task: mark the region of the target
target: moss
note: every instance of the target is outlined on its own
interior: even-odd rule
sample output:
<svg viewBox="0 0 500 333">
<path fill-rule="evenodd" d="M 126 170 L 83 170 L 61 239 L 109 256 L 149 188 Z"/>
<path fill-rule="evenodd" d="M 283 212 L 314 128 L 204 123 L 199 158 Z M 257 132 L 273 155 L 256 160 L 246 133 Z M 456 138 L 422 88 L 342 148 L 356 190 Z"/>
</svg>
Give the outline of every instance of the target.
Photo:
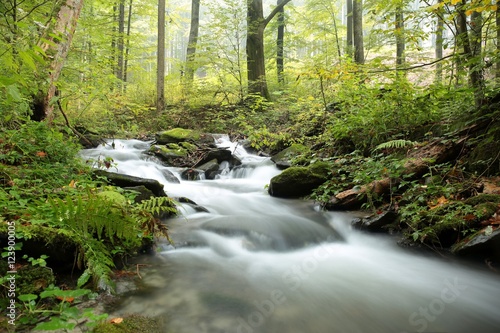
<svg viewBox="0 0 500 333">
<path fill-rule="evenodd" d="M 488 203 L 486 202 L 498 204 L 500 203 L 500 195 L 492 194 L 479 194 L 479 195 L 472 197 L 468 198 L 465 202 L 466 204 L 474 206 L 483 203 Z"/>
<path fill-rule="evenodd" d="M 55 277 L 52 270 L 47 267 L 43 267 L 27 265 L 19 269 L 18 268 L 16 282 L 17 291 L 19 295 L 26 294 L 37 294 L 41 292 L 50 285 L 55 283 Z"/>
<path fill-rule="evenodd" d="M 111 322 L 102 323 L 96 326 L 93 331 L 95 333 L 135 333 L 139 332 L 144 333 L 169 333 L 164 328 L 164 326 L 161 320 L 157 318 L 154 318 L 137 315 L 131 315 L 123 318 L 123 321 L 120 323 L 109 323 Z"/>
<path fill-rule="evenodd" d="M 115 191 L 107 190 L 108 191 L 103 191 L 98 193 L 97 195 L 106 199 L 107 200 L 120 206 L 125 206 L 127 203 L 127 199 L 121 194 Z"/>
<path fill-rule="evenodd" d="M 316 176 L 321 177 L 326 179 L 331 169 L 330 165 L 326 162 L 317 162 L 309 166 L 310 172 Z"/>
<path fill-rule="evenodd" d="M 191 143 L 187 142 L 181 142 L 179 145 L 183 148 L 187 150 L 190 153 L 194 152 L 198 149 L 197 146 Z"/>
<path fill-rule="evenodd" d="M 161 145 L 155 145 L 151 147 L 149 151 L 155 154 L 157 154 L 164 157 L 185 157 L 188 155 L 188 151 L 177 144 L 171 143 L 165 146 Z"/>
<path fill-rule="evenodd" d="M 177 143 L 185 141 L 198 141 L 201 136 L 199 132 L 192 130 L 179 128 L 175 128 L 170 130 L 164 131 L 156 134 L 156 139 L 158 143 L 162 144 L 173 143 Z"/>
<path fill-rule="evenodd" d="M 295 157 L 301 154 L 305 153 L 309 151 L 309 148 L 301 144 L 292 144 L 291 146 L 283 150 L 277 154 L 272 157 L 273 162 L 274 161 L 278 161 L 286 159 L 290 159 Z"/>
</svg>

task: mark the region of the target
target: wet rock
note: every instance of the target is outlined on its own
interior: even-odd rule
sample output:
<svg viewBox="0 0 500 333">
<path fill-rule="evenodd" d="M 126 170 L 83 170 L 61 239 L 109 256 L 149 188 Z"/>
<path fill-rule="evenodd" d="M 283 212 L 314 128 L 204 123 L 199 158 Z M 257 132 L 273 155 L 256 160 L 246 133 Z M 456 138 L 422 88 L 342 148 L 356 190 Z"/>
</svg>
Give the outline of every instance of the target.
<svg viewBox="0 0 500 333">
<path fill-rule="evenodd" d="M 452 248 L 452 252 L 460 256 L 469 257 L 474 257 L 484 259 L 491 259 L 496 261 L 500 261 L 500 227 L 493 231 L 488 232 L 488 230 L 493 230 L 487 227 L 474 235 L 464 240 L 453 247 Z"/>
<path fill-rule="evenodd" d="M 169 183 L 173 183 L 178 184 L 180 183 L 180 180 L 170 171 L 166 169 L 164 170 L 161 171 L 161 172 L 164 177 Z"/>
<path fill-rule="evenodd" d="M 203 170 L 191 168 L 190 168 L 183 170 L 181 173 L 181 179 L 191 181 L 200 180 L 204 179 L 205 173 Z"/>
<path fill-rule="evenodd" d="M 153 192 L 147 188 L 143 185 L 139 185 L 141 186 L 125 187 L 124 188 L 124 189 L 133 191 L 138 192 L 137 196 L 133 200 L 137 203 L 139 203 L 145 200 L 148 200 L 154 196 Z"/>
<path fill-rule="evenodd" d="M 209 213 L 209 210 L 206 208 L 197 204 L 197 203 L 192 200 L 188 198 L 182 197 L 181 197 L 173 199 L 176 200 L 178 202 L 187 204 L 193 208 L 198 212 L 205 212 Z"/>
<path fill-rule="evenodd" d="M 233 158 L 231 151 L 227 149 L 223 148 L 215 148 L 217 149 L 212 149 L 208 151 L 204 154 L 204 157 L 194 166 L 197 168 L 202 165 L 211 161 L 214 159 L 219 163 L 223 162 L 224 161 L 229 161 Z"/>
<path fill-rule="evenodd" d="M 217 160 L 218 159 L 211 159 L 213 160 L 207 162 L 202 165 L 198 166 L 197 169 L 203 171 L 205 175 L 205 179 L 215 179 L 216 175 L 220 174 L 220 166 Z"/>
<path fill-rule="evenodd" d="M 300 144 L 294 144 L 289 147 L 285 149 L 271 157 L 271 159 L 276 165 L 281 170 L 289 168 L 292 164 L 291 161 L 298 156 L 310 150 L 305 146 Z"/>
<path fill-rule="evenodd" d="M 152 192 L 156 196 L 167 196 L 164 190 L 163 185 L 156 180 L 152 179 L 142 178 L 128 175 L 120 174 L 115 173 L 103 170 L 94 170 L 93 173 L 96 176 L 102 177 L 106 178 L 109 184 L 114 185 L 120 187 L 130 187 L 139 186 L 143 185 Z"/>
<path fill-rule="evenodd" d="M 285 170 L 279 175 L 276 176 L 271 179 L 268 192 L 271 196 L 287 198 L 305 196 L 311 194 L 313 190 L 322 184 L 328 179 L 329 167 L 328 163 L 318 162 L 308 167 L 291 167 Z"/>
<path fill-rule="evenodd" d="M 387 227 L 392 224 L 398 219 L 398 215 L 392 211 L 385 211 L 380 214 L 376 214 L 369 217 L 363 218 L 358 218 L 354 219 L 351 223 L 355 228 L 372 232 L 383 232 L 387 231 Z"/>
</svg>

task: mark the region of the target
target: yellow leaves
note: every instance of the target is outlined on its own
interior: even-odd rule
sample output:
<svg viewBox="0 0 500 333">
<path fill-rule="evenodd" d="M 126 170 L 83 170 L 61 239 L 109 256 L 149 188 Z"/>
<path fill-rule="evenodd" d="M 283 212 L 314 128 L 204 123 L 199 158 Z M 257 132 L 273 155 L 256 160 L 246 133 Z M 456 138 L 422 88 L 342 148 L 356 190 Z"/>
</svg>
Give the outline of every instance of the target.
<svg viewBox="0 0 500 333">
<path fill-rule="evenodd" d="M 428 204 L 430 210 L 437 208 L 444 205 L 444 204 L 448 203 L 448 199 L 447 199 L 443 196 L 440 197 L 432 202 Z"/>
<path fill-rule="evenodd" d="M 451 0 L 451 4 L 454 5 L 455 5 L 461 2 L 461 0 Z"/>
<path fill-rule="evenodd" d="M 119 324 L 123 322 L 123 318 L 117 317 L 118 318 L 114 318 L 110 320 L 110 323 L 113 324 Z"/>
<path fill-rule="evenodd" d="M 76 188 L 76 184 L 75 180 L 71 180 L 71 181 L 68 186 L 68 187 L 72 188 Z"/>
</svg>

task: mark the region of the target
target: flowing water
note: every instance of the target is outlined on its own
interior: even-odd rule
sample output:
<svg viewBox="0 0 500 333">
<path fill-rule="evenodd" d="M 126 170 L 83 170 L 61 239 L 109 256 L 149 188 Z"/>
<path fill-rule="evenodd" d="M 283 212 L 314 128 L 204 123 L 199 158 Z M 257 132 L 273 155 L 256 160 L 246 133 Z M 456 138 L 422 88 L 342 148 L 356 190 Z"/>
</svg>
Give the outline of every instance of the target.
<svg viewBox="0 0 500 333">
<path fill-rule="evenodd" d="M 492 333 L 500 332 L 500 276 L 466 266 L 410 253 L 398 247 L 391 237 L 364 234 L 349 228 L 352 215 L 345 213 L 317 211 L 310 202 L 272 198 L 268 195 L 265 186 L 278 171 L 268 159 L 247 154 L 243 149 L 230 143 L 223 137 L 216 137 L 219 144 L 227 146 L 243 159 L 243 167 L 232 171 L 224 169 L 219 180 L 183 181 L 179 184 L 167 183 L 162 172 L 167 169 L 178 176 L 181 170 L 163 166 L 153 158 L 142 155 L 150 143 L 133 140 L 115 141 L 115 150 L 110 145 L 82 152 L 87 159 L 110 155 L 117 164 L 118 172 L 159 180 L 164 183 L 167 194 L 173 197 L 188 197 L 210 212 L 198 212 L 187 204 L 180 207 L 183 215 L 167 222 L 176 246 L 164 245 L 150 263 L 150 267 L 141 271 L 142 278 L 139 290 L 125 297 L 113 314 L 117 316 L 133 313 L 166 318 L 170 332 L 181 333 L 315 333 L 464 332 Z"/>
</svg>

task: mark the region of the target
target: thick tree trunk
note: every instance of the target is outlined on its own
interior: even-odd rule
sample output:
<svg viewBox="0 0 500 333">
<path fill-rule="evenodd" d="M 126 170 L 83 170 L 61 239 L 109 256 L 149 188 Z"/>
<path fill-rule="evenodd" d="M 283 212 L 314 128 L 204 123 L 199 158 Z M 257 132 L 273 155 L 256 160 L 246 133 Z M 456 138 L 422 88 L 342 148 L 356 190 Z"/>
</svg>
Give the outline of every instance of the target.
<svg viewBox="0 0 500 333">
<path fill-rule="evenodd" d="M 49 80 L 49 85 L 47 90 L 43 99 L 43 107 L 45 119 L 51 124 L 54 116 L 54 111 L 53 99 L 56 95 L 57 90 L 56 85 L 67 57 L 80 13 L 83 6 L 84 0 L 66 0 L 58 12 L 56 24 L 51 35 L 56 35 L 61 38 L 51 38 L 50 43 L 46 43 L 40 46 L 51 58 Z"/>
<path fill-rule="evenodd" d="M 264 45 L 264 31 L 267 25 L 290 0 L 282 0 L 279 5 L 275 7 L 271 13 L 264 19 L 263 12 L 262 0 L 247 0 L 247 44 L 246 46 L 247 60 L 248 94 L 255 94 L 264 97 L 266 100 L 270 98 L 266 80 Z"/>
<path fill-rule="evenodd" d="M 439 164 L 447 162 L 456 159 L 459 155 L 463 148 L 463 144 L 467 137 L 464 137 L 459 140 L 436 140 L 421 148 L 412 152 L 405 164 L 403 175 L 409 176 L 413 179 L 418 179 L 428 172 L 430 165 Z M 391 188 L 398 185 L 398 180 L 392 179 L 387 177 L 372 182 L 357 189 L 352 189 L 344 191 L 331 198 L 330 202 L 326 205 L 326 209 L 333 210 L 349 210 L 358 209 L 366 202 L 369 195 L 376 197 L 383 197 L 390 194 Z"/>
<path fill-rule="evenodd" d="M 159 0 L 158 5 L 158 34 L 157 57 L 157 101 L 156 105 L 158 114 L 164 110 L 165 106 L 165 97 L 164 93 L 165 87 L 165 0 Z"/>
<path fill-rule="evenodd" d="M 353 35 L 354 55 L 354 59 L 357 64 L 364 64 L 365 61 L 364 56 L 363 28 L 363 9 L 362 0 L 353 0 Z"/>
<path fill-rule="evenodd" d="M 188 45 L 186 53 L 186 59 L 185 80 L 188 85 L 190 85 L 194 79 L 195 65 L 195 56 L 196 52 L 199 29 L 200 2 L 200 0 L 192 0 L 191 17 L 191 21 Z"/>
</svg>

